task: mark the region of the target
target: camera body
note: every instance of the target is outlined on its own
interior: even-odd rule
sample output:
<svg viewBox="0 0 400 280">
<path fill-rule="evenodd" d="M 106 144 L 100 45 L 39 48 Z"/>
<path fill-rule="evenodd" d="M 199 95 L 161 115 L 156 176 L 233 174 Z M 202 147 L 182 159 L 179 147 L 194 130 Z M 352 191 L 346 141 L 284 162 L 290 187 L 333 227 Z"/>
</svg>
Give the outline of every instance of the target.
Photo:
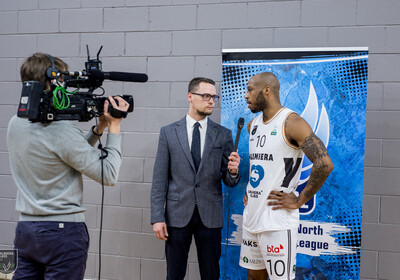
<svg viewBox="0 0 400 280">
<path fill-rule="evenodd" d="M 74 120 L 84 122 L 91 120 L 94 117 L 101 116 L 104 112 L 104 103 L 107 98 L 93 93 L 97 88 L 101 87 L 104 80 L 107 79 L 118 81 L 137 82 L 147 82 L 147 75 L 139 73 L 113 72 L 102 72 L 102 64 L 98 57 L 102 47 L 101 47 L 97 55 L 97 59 L 90 59 L 88 49 L 88 60 L 85 64 L 85 70 L 78 72 L 59 71 L 54 65 L 54 61 L 52 57 L 48 55 L 51 65 L 52 75 L 47 78 L 55 82 L 51 84 L 51 91 L 45 90 L 43 83 L 36 81 L 25 81 L 23 84 L 19 106 L 18 105 L 17 117 L 26 118 L 33 122 L 41 122 L 46 123 L 54 121 L 67 120 Z M 117 110 L 109 103 L 108 110 L 112 116 L 118 118 L 125 117 L 127 113 Z M 120 95 L 124 100 L 128 102 L 129 106 L 127 112 L 132 112 L 134 108 L 134 103 L 133 96 L 129 95 Z M 57 80 L 62 74 L 64 77 L 64 81 L 62 87 Z M 65 89 L 69 87 L 78 88 L 73 92 L 69 92 Z M 87 92 L 80 92 L 79 89 L 87 88 Z M 60 102 L 66 102 L 62 107 L 58 106 Z"/>
<path fill-rule="evenodd" d="M 25 81 L 23 85 L 20 102 L 18 107 L 17 116 L 23 118 L 27 118 L 33 122 L 40 122 L 45 123 L 53 121 L 68 120 L 74 120 L 84 122 L 90 121 L 93 117 L 100 116 L 104 113 L 104 102 L 108 98 L 86 93 L 81 93 L 69 94 L 69 99 L 70 105 L 64 109 L 55 109 L 53 101 L 53 91 L 44 91 L 44 85 L 37 81 Z M 134 108 L 134 98 L 130 95 L 121 95 L 122 98 L 130 104 L 127 112 L 132 112 Z M 108 110 L 113 117 L 120 117 L 112 109 L 111 103 L 110 102 Z"/>
</svg>

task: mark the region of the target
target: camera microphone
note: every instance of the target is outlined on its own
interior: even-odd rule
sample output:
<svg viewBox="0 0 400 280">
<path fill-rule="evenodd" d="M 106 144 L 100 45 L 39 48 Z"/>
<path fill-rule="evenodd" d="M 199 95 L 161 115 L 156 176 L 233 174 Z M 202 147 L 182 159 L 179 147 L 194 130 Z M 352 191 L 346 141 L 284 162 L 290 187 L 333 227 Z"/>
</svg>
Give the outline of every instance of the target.
<svg viewBox="0 0 400 280">
<path fill-rule="evenodd" d="M 94 71 L 90 71 L 89 76 L 94 78 L 103 80 L 105 79 L 117 81 L 134 82 L 147 82 L 148 78 L 149 77 L 145 74 L 141 73 L 118 72 L 114 72 L 116 71 L 110 72 L 106 72 L 95 70 Z"/>
<path fill-rule="evenodd" d="M 62 74 L 77 77 L 88 77 L 97 80 L 102 80 L 100 81 L 106 80 L 106 79 L 115 81 L 134 82 L 147 82 L 148 78 L 147 74 L 140 73 L 118 72 L 113 71 L 111 72 L 105 72 L 97 70 L 93 70 L 89 71 L 78 71 L 74 72 L 64 71 L 60 73 Z"/>
<path fill-rule="evenodd" d="M 243 128 L 244 124 L 244 118 L 239 118 L 237 125 L 238 129 L 236 136 L 234 148 L 235 153 L 237 150 L 237 149 L 239 141 L 241 130 Z"/>
</svg>

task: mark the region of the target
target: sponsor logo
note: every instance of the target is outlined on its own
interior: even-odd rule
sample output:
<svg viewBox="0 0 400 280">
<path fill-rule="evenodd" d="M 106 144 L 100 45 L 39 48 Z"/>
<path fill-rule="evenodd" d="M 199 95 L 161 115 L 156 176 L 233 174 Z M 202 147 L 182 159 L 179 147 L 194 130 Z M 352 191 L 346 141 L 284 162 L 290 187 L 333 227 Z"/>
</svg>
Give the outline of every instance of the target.
<svg viewBox="0 0 400 280">
<path fill-rule="evenodd" d="M 262 153 L 253 153 L 249 154 L 249 159 L 252 160 L 260 160 L 269 161 L 273 161 L 273 156 L 272 154 Z"/>
<path fill-rule="evenodd" d="M 270 255 L 276 255 L 274 256 L 280 255 L 284 255 L 284 253 L 282 251 L 284 248 L 282 244 L 278 245 L 280 246 L 276 246 L 270 245 L 272 246 L 267 245 L 267 254 Z"/>
<path fill-rule="evenodd" d="M 248 190 L 248 196 L 253 198 L 257 198 L 262 195 L 263 191 L 264 190 L 259 191 L 255 190 Z"/>
<path fill-rule="evenodd" d="M 254 125 L 253 129 L 251 133 L 253 135 L 256 133 L 258 125 Z"/>
<path fill-rule="evenodd" d="M 249 263 L 254 264 L 261 264 L 261 260 L 259 259 L 249 259 Z"/>
<path fill-rule="evenodd" d="M 264 170 L 262 166 L 258 165 L 252 165 L 251 167 L 251 171 L 250 184 L 253 188 L 257 188 L 264 177 Z"/>
<path fill-rule="evenodd" d="M 15 250 L 0 250 L 0 272 L 4 274 L 10 274 L 14 272 L 16 270 L 17 266 L 17 250 L 13 249 Z"/>
<path fill-rule="evenodd" d="M 248 240 L 243 239 L 242 242 L 245 246 L 254 247 L 254 248 L 258 247 L 258 245 L 256 241 Z"/>
<path fill-rule="evenodd" d="M 248 259 L 245 255 L 242 259 L 242 260 L 244 263 L 257 264 L 261 264 L 262 262 L 262 260 L 260 259 Z"/>
<path fill-rule="evenodd" d="M 277 135 L 277 128 L 275 125 L 275 127 L 271 132 L 272 137 L 273 136 Z"/>
</svg>

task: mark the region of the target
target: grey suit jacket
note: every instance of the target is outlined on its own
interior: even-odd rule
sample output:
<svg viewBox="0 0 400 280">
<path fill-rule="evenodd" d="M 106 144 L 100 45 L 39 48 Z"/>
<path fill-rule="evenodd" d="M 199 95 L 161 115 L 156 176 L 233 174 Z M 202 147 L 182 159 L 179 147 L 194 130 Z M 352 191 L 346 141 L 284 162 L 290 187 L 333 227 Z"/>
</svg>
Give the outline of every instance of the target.
<svg viewBox="0 0 400 280">
<path fill-rule="evenodd" d="M 218 228 L 223 226 L 223 216 L 222 179 L 227 186 L 233 187 L 239 182 L 240 175 L 233 179 L 227 170 L 228 158 L 233 149 L 232 135 L 230 130 L 208 119 L 206 137 L 201 162 L 197 173 L 196 173 L 188 141 L 186 123 L 186 117 L 176 122 L 161 128 L 156 159 L 154 167 L 151 195 L 151 223 L 166 222 L 168 226 L 183 227 L 189 223 L 197 203 L 200 216 L 204 225 L 209 228 Z"/>
</svg>

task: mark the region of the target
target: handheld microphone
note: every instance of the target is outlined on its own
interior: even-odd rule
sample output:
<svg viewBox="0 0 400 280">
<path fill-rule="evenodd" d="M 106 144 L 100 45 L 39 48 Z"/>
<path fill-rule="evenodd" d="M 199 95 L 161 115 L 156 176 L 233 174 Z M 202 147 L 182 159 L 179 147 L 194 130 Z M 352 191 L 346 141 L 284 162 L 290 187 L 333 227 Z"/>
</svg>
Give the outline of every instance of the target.
<svg viewBox="0 0 400 280">
<path fill-rule="evenodd" d="M 241 130 L 243 128 L 244 124 L 244 118 L 239 118 L 237 125 L 238 129 L 236 136 L 234 148 L 235 153 L 237 150 L 237 149 L 239 141 Z"/>
<path fill-rule="evenodd" d="M 226 278 L 226 269 L 227 253 L 229 237 L 229 225 L 231 217 L 230 212 L 230 187 L 227 188 L 228 196 L 228 205 L 227 224 L 227 231 L 226 236 L 225 251 L 224 270 L 225 280 Z M 241 131 L 244 125 L 244 118 L 239 118 L 237 125 L 238 129 L 236 136 L 234 147 L 234 152 L 238 151 L 237 150 L 238 145 Z"/>
</svg>

